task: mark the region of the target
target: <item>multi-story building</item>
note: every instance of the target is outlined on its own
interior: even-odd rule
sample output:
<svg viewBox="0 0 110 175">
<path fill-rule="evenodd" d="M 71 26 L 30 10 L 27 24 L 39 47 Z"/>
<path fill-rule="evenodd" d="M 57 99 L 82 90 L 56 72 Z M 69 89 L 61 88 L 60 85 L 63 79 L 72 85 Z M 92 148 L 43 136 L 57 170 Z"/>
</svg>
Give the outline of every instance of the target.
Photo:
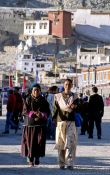
<svg viewBox="0 0 110 175">
<path fill-rule="evenodd" d="M 49 61 L 42 59 L 38 60 L 40 59 L 33 59 L 33 55 L 31 54 L 23 54 L 23 55 L 19 57 L 19 55 L 16 61 L 16 70 L 21 72 L 24 73 L 33 73 L 33 74 L 37 71 L 45 70 L 46 71 L 51 71 L 53 67 L 53 63 L 50 61 Z"/>
<path fill-rule="evenodd" d="M 28 20 L 30 21 L 26 20 L 28 21 L 24 21 L 24 35 L 27 36 L 38 36 L 49 35 L 49 20 Z"/>
<path fill-rule="evenodd" d="M 35 44 L 32 39 L 32 38 L 27 40 L 25 45 L 22 43 L 20 43 L 17 50 L 16 65 L 16 70 L 21 72 L 22 73 L 30 73 L 35 74 L 37 70 L 38 71 L 39 71 L 43 70 L 48 71 L 52 70 L 53 66 L 53 62 L 48 60 L 48 55 L 46 58 L 46 54 L 43 58 L 43 55 L 38 55 L 37 50 L 37 48 Z"/>
<path fill-rule="evenodd" d="M 94 66 L 83 68 L 82 71 L 82 76 L 83 86 L 91 85 L 93 84 L 97 85 L 106 84 L 110 83 L 110 64 L 106 64 L 108 65 L 98 66 L 92 67 Z"/>
<path fill-rule="evenodd" d="M 61 38 L 67 38 L 71 37 L 72 33 L 71 18 L 71 13 L 67 11 L 61 10 L 59 11 L 52 11 L 48 12 L 48 18 L 50 22 L 50 35 L 55 36 Z"/>
<path fill-rule="evenodd" d="M 28 20 L 24 21 L 24 36 L 43 36 L 48 35 L 46 36 L 50 35 L 61 38 L 67 38 L 71 37 L 72 33 L 71 18 L 71 13 L 67 11 L 62 10 L 58 11 L 60 10 L 56 11 L 49 11 L 48 14 L 48 18 L 43 18 L 40 20 Z"/>
<path fill-rule="evenodd" d="M 98 65 L 108 63 L 110 63 L 110 56 L 109 49 L 102 47 L 90 48 L 78 47 L 77 50 L 77 62 L 82 65 L 87 65 L 89 66 L 94 65 Z"/>
</svg>

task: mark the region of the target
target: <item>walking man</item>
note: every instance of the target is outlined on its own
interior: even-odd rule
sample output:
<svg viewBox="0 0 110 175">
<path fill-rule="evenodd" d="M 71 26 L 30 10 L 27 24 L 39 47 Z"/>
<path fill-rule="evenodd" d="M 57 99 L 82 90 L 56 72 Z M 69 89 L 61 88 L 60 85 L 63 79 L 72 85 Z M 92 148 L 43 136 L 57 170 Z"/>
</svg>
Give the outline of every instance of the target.
<svg viewBox="0 0 110 175">
<path fill-rule="evenodd" d="M 92 89 L 93 93 L 94 94 L 90 96 L 89 103 L 89 137 L 87 138 L 93 138 L 93 134 L 94 124 L 95 123 L 97 131 L 97 138 L 100 139 L 101 139 L 101 133 L 102 135 L 101 130 L 101 123 L 104 112 L 104 104 L 102 96 L 98 94 L 98 89 L 95 85 Z"/>
</svg>

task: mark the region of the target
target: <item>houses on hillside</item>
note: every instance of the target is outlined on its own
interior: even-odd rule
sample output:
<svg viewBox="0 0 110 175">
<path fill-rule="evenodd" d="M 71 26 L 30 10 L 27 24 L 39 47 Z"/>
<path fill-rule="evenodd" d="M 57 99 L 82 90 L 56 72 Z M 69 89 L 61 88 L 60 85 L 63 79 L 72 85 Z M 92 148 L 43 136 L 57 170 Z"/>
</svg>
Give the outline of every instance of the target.
<svg viewBox="0 0 110 175">
<path fill-rule="evenodd" d="M 110 69 L 109 65 L 110 61 L 110 50 L 109 46 L 99 46 L 99 45 L 92 47 L 86 47 L 82 44 L 77 43 L 76 60 L 68 66 L 68 64 L 66 61 L 64 64 L 59 61 L 56 56 L 61 45 L 66 46 L 70 45 L 74 47 L 74 36 L 72 36 L 73 30 L 74 29 L 79 32 L 80 26 L 84 25 L 85 28 L 89 24 L 89 20 L 86 16 L 87 14 L 91 17 L 91 24 L 96 25 L 92 20 L 95 17 L 92 15 L 98 15 L 97 17 L 99 20 L 99 14 L 94 14 L 89 10 L 84 10 L 86 11 L 80 9 L 78 14 L 79 11 L 74 12 L 74 15 L 71 15 L 71 13 L 63 10 L 53 11 L 48 12 L 48 16 L 39 20 L 30 20 L 24 21 L 24 34 L 25 42 L 18 45 L 17 52 L 16 65 L 16 69 L 24 73 L 30 73 L 34 75 L 38 71 L 39 82 L 45 84 L 53 84 L 60 80 L 62 81 L 67 78 L 72 78 L 75 87 L 80 88 L 90 85 L 94 84 L 98 85 L 110 82 L 109 75 Z M 53 59 L 51 61 L 48 56 L 46 58 L 46 53 L 40 55 L 38 51 L 39 51 L 37 43 L 40 42 L 45 43 L 46 42 L 51 53 L 52 49 L 48 44 L 52 45 L 54 43 L 56 47 L 55 50 L 55 54 L 52 55 Z M 81 19 L 79 19 L 79 24 L 77 24 L 78 20 L 78 15 L 82 14 Z M 48 72 L 52 72 L 55 74 L 52 76 L 48 75 Z M 99 22 L 97 27 L 101 25 Z M 106 17 L 108 21 L 109 20 L 107 15 Z M 101 15 L 101 21 L 103 18 Z M 85 23 L 83 22 L 85 18 Z M 54 60 L 57 59 L 57 62 Z M 45 54 L 45 59 L 44 57 Z"/>
</svg>

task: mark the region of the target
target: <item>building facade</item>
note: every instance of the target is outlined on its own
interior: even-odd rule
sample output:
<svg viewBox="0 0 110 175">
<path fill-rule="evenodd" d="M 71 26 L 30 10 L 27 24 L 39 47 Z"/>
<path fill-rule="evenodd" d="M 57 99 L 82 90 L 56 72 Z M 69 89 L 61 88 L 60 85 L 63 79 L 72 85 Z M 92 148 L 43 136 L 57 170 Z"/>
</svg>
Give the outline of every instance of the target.
<svg viewBox="0 0 110 175">
<path fill-rule="evenodd" d="M 110 64 L 103 66 L 92 67 L 84 68 L 82 70 L 82 74 L 83 88 L 84 86 L 93 85 L 98 85 L 96 86 L 100 85 L 109 84 L 110 82 Z"/>
<path fill-rule="evenodd" d="M 77 50 L 77 62 L 82 65 L 87 65 L 89 66 L 94 65 L 98 65 L 108 63 L 110 63 L 110 53 L 107 54 L 107 49 L 108 51 L 110 50 L 103 47 L 101 48 L 88 48 L 78 47 Z"/>
<path fill-rule="evenodd" d="M 16 61 L 16 70 L 21 72 L 24 73 L 31 73 L 35 74 L 37 70 L 38 71 L 44 70 L 47 71 L 51 71 L 53 67 L 53 62 L 46 60 L 42 59 L 38 60 L 40 59 L 33 59 L 33 55 L 31 54 L 23 54 L 19 56 L 18 57 Z"/>
<path fill-rule="evenodd" d="M 24 36 L 38 36 L 49 35 L 49 20 L 28 20 L 30 21 L 26 20 L 28 21 L 24 21 Z"/>
<path fill-rule="evenodd" d="M 50 35 L 55 36 L 61 38 L 67 38 L 71 37 L 72 33 L 71 18 L 71 13 L 66 11 L 52 11 L 48 12 L 48 17 L 50 24 L 50 29 L 49 27 L 50 31 Z"/>
<path fill-rule="evenodd" d="M 36 44 L 32 37 L 30 38 L 24 43 L 21 42 L 18 46 L 17 48 L 16 61 L 16 70 L 21 72 L 22 73 L 29 73 L 36 74 L 36 71 L 40 71 L 43 70 L 48 71 L 52 70 L 53 66 L 53 62 L 48 60 L 48 55 L 47 57 L 42 55 L 38 55 L 37 48 Z"/>
</svg>

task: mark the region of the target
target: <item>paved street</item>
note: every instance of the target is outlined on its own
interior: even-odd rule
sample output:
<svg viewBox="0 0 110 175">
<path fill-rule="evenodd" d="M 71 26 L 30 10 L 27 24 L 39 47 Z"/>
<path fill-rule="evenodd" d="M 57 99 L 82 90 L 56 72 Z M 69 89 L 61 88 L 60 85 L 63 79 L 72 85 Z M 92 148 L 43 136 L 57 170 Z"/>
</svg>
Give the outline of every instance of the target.
<svg viewBox="0 0 110 175">
<path fill-rule="evenodd" d="M 17 134 L 14 134 L 14 132 L 12 129 L 9 135 L 0 135 L 0 175 L 45 175 L 58 175 L 56 174 L 63 175 L 70 175 L 74 174 L 81 175 L 96 175 L 94 174 L 100 175 L 98 174 L 103 175 L 110 174 L 110 107 L 105 107 L 105 114 L 103 118 L 103 126 L 102 124 L 103 135 L 101 140 L 98 140 L 96 136 L 96 132 L 94 132 L 94 139 L 88 139 L 87 136 L 81 136 L 79 135 L 76 160 L 74 168 L 74 170 L 59 170 L 57 163 L 57 152 L 54 148 L 54 141 L 47 141 L 46 152 L 46 157 L 41 159 L 41 165 L 37 166 L 38 167 L 30 168 L 26 163 L 26 159 L 20 156 L 21 131 L 20 129 Z M 0 132 L 1 134 L 3 130 L 4 132 L 5 117 L 3 116 L 4 117 L 0 117 Z"/>
</svg>

